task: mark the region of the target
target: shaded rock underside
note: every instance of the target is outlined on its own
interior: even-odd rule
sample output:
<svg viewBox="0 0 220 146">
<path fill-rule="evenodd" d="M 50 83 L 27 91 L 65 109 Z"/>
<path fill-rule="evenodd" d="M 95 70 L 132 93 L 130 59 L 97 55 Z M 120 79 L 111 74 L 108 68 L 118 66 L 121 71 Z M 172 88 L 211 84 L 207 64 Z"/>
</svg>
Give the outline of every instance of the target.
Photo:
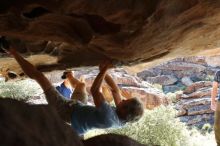
<svg viewBox="0 0 220 146">
<path fill-rule="evenodd" d="M 31 56 L 30 61 L 36 65 L 43 71 L 49 71 L 57 69 L 63 69 L 71 67 L 90 66 L 96 65 L 101 61 L 107 59 L 114 60 L 116 65 L 129 65 L 152 61 L 153 59 L 157 58 L 156 63 L 172 58 L 180 56 L 197 55 L 214 55 L 218 54 L 220 25 L 219 14 L 220 3 L 216 0 L 211 1 L 205 0 L 172 0 L 168 1 L 164 0 L 123 0 L 119 1 L 115 0 L 89 0 L 91 1 L 83 0 L 23 0 L 18 1 L 10 0 L 1 0 L 0 5 L 0 35 L 5 36 L 12 42 L 12 46 L 27 56 Z M 1 70 L 12 70 L 16 72 L 21 73 L 15 62 L 1 53 L 2 59 L 0 59 L 1 66 Z"/>
</svg>

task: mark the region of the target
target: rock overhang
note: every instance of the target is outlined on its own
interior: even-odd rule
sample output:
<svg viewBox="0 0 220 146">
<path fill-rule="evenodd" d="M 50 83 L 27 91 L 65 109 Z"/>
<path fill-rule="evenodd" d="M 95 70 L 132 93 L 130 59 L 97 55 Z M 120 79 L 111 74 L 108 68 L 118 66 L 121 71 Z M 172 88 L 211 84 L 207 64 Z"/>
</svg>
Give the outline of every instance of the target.
<svg viewBox="0 0 220 146">
<path fill-rule="evenodd" d="M 51 0 L 47 1 L 39 0 L 36 1 L 32 0 L 10 1 L 2 0 L 0 10 L 0 35 L 5 36 L 11 41 L 15 49 L 27 56 L 32 56 L 31 62 L 43 71 L 48 71 L 73 67 L 92 66 L 99 64 L 102 60 L 111 59 L 117 64 L 122 65 L 131 65 L 151 61 L 157 59 L 161 61 L 171 58 L 190 55 L 205 55 L 212 54 L 213 50 L 217 52 L 219 45 L 218 37 L 219 27 L 219 20 L 218 20 L 220 4 L 218 1 L 198 0 L 185 0 L 181 1 L 175 0 L 168 1 L 162 0 L 124 0 L 120 1 L 112 0 L 108 1 L 96 0 L 86 1 L 88 0 Z M 6 68 L 17 70 L 14 64 L 12 66 L 8 65 L 4 66 Z M 45 58 L 38 59 L 41 54 L 45 54 Z M 4 63 L 5 58 L 2 57 Z"/>
</svg>

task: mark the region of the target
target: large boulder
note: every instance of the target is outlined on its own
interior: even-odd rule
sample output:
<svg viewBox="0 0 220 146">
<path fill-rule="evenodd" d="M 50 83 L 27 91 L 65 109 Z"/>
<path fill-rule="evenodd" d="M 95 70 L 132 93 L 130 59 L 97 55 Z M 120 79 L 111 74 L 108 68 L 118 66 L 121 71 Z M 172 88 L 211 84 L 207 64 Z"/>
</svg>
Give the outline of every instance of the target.
<svg viewBox="0 0 220 146">
<path fill-rule="evenodd" d="M 163 72 L 171 71 L 176 77 L 181 78 L 186 77 L 184 76 L 189 76 L 191 75 L 200 73 L 206 69 L 206 67 L 202 65 L 198 64 L 191 63 L 185 62 L 168 62 L 167 64 L 163 64 L 157 67 L 158 68 L 162 70 L 163 70 Z"/>
<path fill-rule="evenodd" d="M 158 76 L 158 72 L 156 72 L 156 71 L 152 69 L 147 69 L 149 70 L 145 70 L 141 72 L 137 73 L 137 76 L 145 80 L 149 77 L 153 77 Z"/>
<path fill-rule="evenodd" d="M 171 85 L 177 82 L 177 78 L 175 76 L 169 75 L 163 75 L 159 76 L 153 77 L 148 77 L 144 80 L 152 84 L 168 85 Z"/>
<path fill-rule="evenodd" d="M 191 108 L 188 108 L 188 115 L 199 115 L 207 113 L 213 113 L 213 111 L 211 109 L 210 104 L 206 105 L 201 105 L 195 106 Z"/>
<path fill-rule="evenodd" d="M 212 111 L 210 106 L 211 102 L 211 100 L 209 96 L 207 97 L 198 98 L 192 99 L 183 99 L 176 103 L 175 106 L 175 107 L 178 111 L 178 116 L 191 115 L 196 115 L 208 113 L 213 113 L 213 111 Z"/>
<path fill-rule="evenodd" d="M 203 125 L 207 123 L 209 123 L 213 125 L 214 123 L 214 115 L 212 114 L 204 114 L 200 115 L 196 115 L 188 116 L 184 116 L 180 117 L 180 121 L 187 123 L 188 126 L 196 126 L 200 128 L 202 128 Z"/>
<path fill-rule="evenodd" d="M 179 94 L 178 97 L 179 101 L 175 104 L 175 106 L 178 111 L 178 115 L 182 121 L 187 123 L 187 125 L 194 126 L 198 126 L 200 127 L 207 122 L 208 123 L 213 124 L 214 119 L 214 112 L 215 111 L 211 110 L 211 82 L 209 81 L 201 81 L 203 82 L 198 82 L 194 83 L 186 88 L 183 92 L 183 94 Z"/>
<path fill-rule="evenodd" d="M 210 88 L 212 86 L 212 82 L 210 81 L 200 81 L 202 82 L 197 82 L 192 84 L 186 88 L 183 92 L 185 94 L 190 94 L 202 88 L 206 88 L 204 87 Z"/>
<path fill-rule="evenodd" d="M 168 100 L 164 94 L 158 90 L 153 88 L 147 89 L 149 88 L 145 88 L 129 87 L 123 87 L 122 90 L 122 95 L 125 95 L 126 98 L 136 97 L 140 99 L 143 103 L 146 109 L 152 109 L 161 105 L 168 105 Z"/>
<path fill-rule="evenodd" d="M 192 63 L 184 62 L 169 62 L 166 64 L 164 64 L 160 66 L 158 66 L 159 69 L 164 70 L 180 71 L 186 71 L 186 69 L 188 73 L 191 72 L 199 72 L 204 71 L 206 67 L 202 65 Z"/>
<path fill-rule="evenodd" d="M 206 57 L 206 61 L 209 66 L 214 67 L 220 67 L 220 57 L 218 56 L 214 56 L 210 57 Z"/>
<path fill-rule="evenodd" d="M 210 88 L 204 87 L 206 88 L 202 88 L 192 93 L 188 94 L 184 94 L 180 97 L 183 98 L 199 98 L 207 96 L 211 96 L 211 88 Z"/>
<path fill-rule="evenodd" d="M 210 107 L 211 103 L 211 97 L 212 83 L 214 76 L 215 72 L 220 69 L 216 62 L 219 56 L 209 57 L 200 56 L 194 57 L 185 57 L 177 58 L 153 67 L 154 68 L 147 69 L 137 74 L 144 80 L 155 78 L 157 77 L 170 76 L 174 76 L 177 78 L 177 82 L 173 83 L 174 84 L 165 85 L 158 80 L 157 83 L 161 84 L 164 93 L 174 92 L 179 91 L 184 91 L 180 94 L 176 95 L 177 102 L 175 103 L 175 107 L 178 111 L 177 116 L 181 117 L 182 120 L 191 126 L 202 126 L 206 121 L 211 124 L 213 124 L 213 119 L 214 111 L 212 111 Z M 199 117 L 203 117 L 203 115 L 211 115 L 209 116 L 205 116 L 205 121 L 200 122 L 197 118 Z M 153 77 L 147 77 L 151 75 Z M 211 65 L 212 63 L 215 64 Z"/>
<path fill-rule="evenodd" d="M 188 77 L 183 77 L 181 80 L 181 81 L 185 86 L 189 86 L 193 84 L 193 81 Z"/>
<path fill-rule="evenodd" d="M 148 69 L 146 69 L 136 75 L 146 81 L 156 84 L 161 84 L 165 93 L 170 92 L 174 92 L 179 90 L 183 90 L 185 88 L 195 88 L 192 86 L 203 86 L 203 85 L 203 82 L 207 81 L 212 81 L 215 73 L 220 68 L 209 66 L 211 65 L 206 62 L 207 58 L 211 58 L 213 57 L 196 56 L 192 57 L 183 57 L 174 59 L 163 63 Z M 205 84 L 210 84 L 208 83 L 204 83 Z"/>
<path fill-rule="evenodd" d="M 73 131 L 71 127 L 63 122 L 57 113 L 55 109 L 49 106 L 45 105 L 29 105 L 15 100 L 9 99 L 0 99 L 0 110 L 1 110 L 0 114 L 1 118 L 0 123 L 0 136 L 1 138 L 0 145 L 5 146 L 31 146 L 29 145 L 36 146 L 47 146 L 51 145 L 56 146 L 84 146 L 80 140 L 79 136 Z"/>
<path fill-rule="evenodd" d="M 186 86 L 181 83 L 182 82 L 177 82 L 176 84 L 163 86 L 163 92 L 166 93 L 173 92 L 174 94 L 174 92 L 183 90 Z"/>
<path fill-rule="evenodd" d="M 183 99 L 179 101 L 176 105 L 178 105 L 182 107 L 183 108 L 187 109 L 195 106 L 202 105 L 210 105 L 211 101 L 211 100 L 210 96 L 206 96 L 206 97 L 191 99 L 192 100 L 187 99 Z"/>
<path fill-rule="evenodd" d="M 205 66 L 207 66 L 207 64 L 206 57 L 202 56 L 192 56 L 188 57 L 182 57 L 176 58 L 170 61 L 167 61 L 172 63 L 173 62 L 183 62 L 197 64 Z"/>
<path fill-rule="evenodd" d="M 83 141 L 84 146 L 104 146 L 102 145 L 107 146 L 146 146 L 142 144 L 124 135 L 112 134 L 104 134 L 106 135 L 101 135 L 93 137 Z"/>
</svg>

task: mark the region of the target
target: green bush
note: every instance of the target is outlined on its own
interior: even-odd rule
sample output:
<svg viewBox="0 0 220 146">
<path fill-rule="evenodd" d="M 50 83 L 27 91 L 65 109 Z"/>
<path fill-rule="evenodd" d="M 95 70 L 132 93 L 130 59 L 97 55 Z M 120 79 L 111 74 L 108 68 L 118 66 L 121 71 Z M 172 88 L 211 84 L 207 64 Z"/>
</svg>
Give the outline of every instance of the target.
<svg viewBox="0 0 220 146">
<path fill-rule="evenodd" d="M 204 124 L 201 130 L 201 131 L 204 135 L 211 132 L 213 129 L 212 125 L 209 124 L 209 123 L 205 123 L 207 124 Z"/>
<path fill-rule="evenodd" d="M 163 92 L 163 86 L 160 84 L 152 84 L 153 87 Z"/>
<path fill-rule="evenodd" d="M 180 146 L 184 145 L 184 146 L 188 145 L 187 140 L 189 137 L 189 133 L 185 125 L 178 120 L 179 119 L 175 118 L 176 112 L 172 107 L 166 107 L 162 106 L 152 111 L 146 111 L 142 119 L 138 122 L 133 124 L 129 124 L 123 128 L 119 130 L 115 129 L 110 130 L 107 132 L 111 132 L 126 135 L 144 144 L 152 145 L 171 146 Z"/>
<path fill-rule="evenodd" d="M 184 92 L 182 91 L 177 91 L 174 93 L 170 92 L 166 94 L 166 96 L 170 102 L 171 101 L 172 103 L 176 103 L 179 99 L 177 98 L 177 94 L 181 94 Z"/>
<path fill-rule="evenodd" d="M 212 75 L 207 75 L 205 79 L 205 81 L 213 81 L 214 80 L 214 76 Z"/>
<path fill-rule="evenodd" d="M 20 100 L 25 100 L 29 97 L 38 95 L 42 93 L 43 93 L 41 89 L 38 84 L 35 81 L 27 79 L 25 80 L 14 81 L 6 82 L 0 82 L 0 97 L 5 98 L 3 97 L 8 97 Z"/>
<path fill-rule="evenodd" d="M 180 122 L 178 118 L 176 118 L 176 110 L 175 110 L 170 106 L 166 107 L 162 106 L 160 107 L 150 111 L 146 110 L 144 115 L 141 120 L 137 122 L 132 124 L 128 124 L 122 128 L 118 129 L 96 130 L 91 131 L 86 134 L 84 138 L 94 137 L 92 136 L 108 133 L 114 133 L 119 134 L 126 135 L 140 142 L 149 146 L 153 145 L 168 146 L 205 146 L 209 145 L 212 146 L 214 142 L 213 141 L 213 137 L 209 135 L 206 136 L 202 135 L 198 130 L 194 129 L 190 131 L 184 123 Z"/>
<path fill-rule="evenodd" d="M 194 128 L 190 130 L 190 139 L 188 139 L 188 140 L 190 144 L 190 146 L 216 146 L 215 138 L 214 137 L 214 133 L 213 131 L 209 133 L 209 132 L 204 134 L 203 132 L 204 131 L 198 131 L 198 129 L 194 127 Z M 201 134 L 202 132 L 203 134 Z"/>
</svg>

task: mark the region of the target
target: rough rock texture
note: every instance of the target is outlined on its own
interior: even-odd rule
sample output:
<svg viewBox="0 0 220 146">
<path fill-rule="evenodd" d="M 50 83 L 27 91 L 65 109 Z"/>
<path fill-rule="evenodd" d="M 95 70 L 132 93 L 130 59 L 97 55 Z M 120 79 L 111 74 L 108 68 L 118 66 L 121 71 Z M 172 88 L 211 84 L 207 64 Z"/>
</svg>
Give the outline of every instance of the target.
<svg viewBox="0 0 220 146">
<path fill-rule="evenodd" d="M 153 84 L 168 85 L 169 85 L 173 84 L 177 82 L 177 78 L 173 76 L 169 75 L 160 75 L 162 76 L 153 77 L 149 77 L 144 80 L 146 80 L 150 83 Z"/>
<path fill-rule="evenodd" d="M 185 94 L 182 95 L 181 98 L 200 98 L 206 96 L 211 96 L 211 88 L 202 88 L 192 93 L 187 95 Z"/>
<path fill-rule="evenodd" d="M 161 84 L 165 93 L 169 92 L 173 92 L 187 88 L 184 92 L 193 92 L 191 89 L 195 91 L 194 87 L 200 88 L 201 86 L 206 87 L 211 85 L 211 82 L 197 82 L 200 81 L 213 80 L 213 77 L 216 71 L 220 69 L 220 66 L 213 66 L 210 64 L 216 64 L 216 60 L 217 56 L 213 57 L 205 57 L 200 56 L 196 57 L 187 57 L 177 58 L 163 63 L 156 66 L 152 68 L 146 69 L 143 71 L 139 73 L 137 73 L 137 76 L 146 81 L 155 84 Z M 173 77 L 172 80 L 167 80 L 170 82 L 164 82 L 164 77 Z M 191 95 L 187 95 L 192 97 L 194 93 Z M 165 83 L 170 83 L 168 84 L 163 84 Z M 151 80 L 154 79 L 153 81 Z"/>
<path fill-rule="evenodd" d="M 200 127 L 204 124 L 207 123 L 213 124 L 214 120 L 214 111 L 212 111 L 210 107 L 211 103 L 211 82 L 207 81 L 201 81 L 203 82 L 199 82 L 192 84 L 193 85 L 187 87 L 183 92 L 183 94 L 179 95 L 178 94 L 179 101 L 175 104 L 176 108 L 178 111 L 178 117 L 179 115 L 181 121 L 186 122 L 187 124 L 192 126 L 192 125 Z"/>
<path fill-rule="evenodd" d="M 189 86 L 193 84 L 193 81 L 188 77 L 183 77 L 181 80 L 181 81 L 185 86 Z"/>
<path fill-rule="evenodd" d="M 152 87 L 139 88 L 135 87 L 122 87 L 122 95 L 123 95 L 128 98 L 132 97 L 136 97 L 140 99 L 143 103 L 146 109 L 152 109 L 161 105 L 168 105 L 168 101 L 165 95 L 156 89 Z M 123 94 L 124 93 L 126 94 Z"/>
<path fill-rule="evenodd" d="M 193 126 L 191 125 L 197 126 L 201 128 L 201 126 L 202 126 L 207 123 L 209 123 L 213 124 L 214 122 L 214 114 L 204 114 L 200 115 L 186 116 L 184 116 L 180 117 L 180 119 L 182 122 L 186 122 L 189 126 Z"/>
<path fill-rule="evenodd" d="M 165 55 L 159 62 L 176 57 L 192 55 L 215 55 L 219 54 L 218 48 L 219 46 L 219 12 L 220 4 L 218 0 L 208 1 L 210 0 L 173 0 L 169 1 L 165 0 L 121 0 L 123 1 L 111 0 L 106 1 L 100 0 L 46 0 L 27 0 L 15 1 L 1 0 L 0 5 L 0 35 L 5 36 L 14 43 L 13 47 L 27 55 L 38 55 L 31 61 L 35 64 L 38 65 L 39 69 L 47 71 L 57 69 L 55 68 L 63 69 L 67 67 L 92 66 L 98 64 L 101 60 L 108 59 L 114 60 L 116 64 L 132 64 L 150 61 L 153 59 L 161 57 Z M 20 74 L 21 72 L 12 61 L 3 66 Z M 39 54 L 48 54 L 43 57 L 39 60 Z M 53 57 L 47 56 L 52 54 Z"/>
<path fill-rule="evenodd" d="M 102 145 L 107 146 L 146 146 L 142 144 L 141 144 L 126 136 L 119 135 L 115 134 L 105 134 L 107 135 L 102 135 L 96 136 L 87 140 L 83 141 L 84 145 L 87 146 L 104 146 Z"/>
<path fill-rule="evenodd" d="M 183 93 L 186 94 L 190 94 L 196 91 L 201 88 L 206 87 L 211 87 L 212 86 L 212 82 L 210 81 L 199 81 L 201 82 L 197 82 L 189 86 L 185 89 Z"/>
<path fill-rule="evenodd" d="M 63 122 L 58 115 L 55 110 L 50 107 L 43 105 L 33 105 L 31 106 L 24 103 L 20 102 L 10 99 L 0 99 L 0 110 L 1 110 L 0 114 L 1 118 L 0 123 L 0 134 L 1 138 L 0 145 L 9 146 L 31 146 L 29 145 L 36 146 L 50 146 L 48 145 L 59 146 L 61 145 L 66 146 L 83 146 L 83 145 L 76 133 L 71 129 L 71 127 Z"/>
<path fill-rule="evenodd" d="M 210 57 L 199 56 L 195 57 L 177 58 L 161 64 L 152 68 L 143 71 L 137 74 L 141 78 L 145 80 L 150 82 L 149 78 L 159 78 L 163 76 L 173 76 L 177 78 L 177 80 L 174 84 L 168 85 L 162 85 L 165 93 L 171 92 L 175 92 L 180 90 L 184 92 L 176 95 L 177 103 L 175 103 L 175 106 L 178 111 L 178 115 L 182 121 L 187 123 L 188 125 L 202 127 L 204 123 L 208 123 L 213 124 L 214 121 L 213 116 L 213 111 L 210 109 L 211 99 L 210 97 L 211 95 L 212 82 L 214 77 L 215 72 L 220 69 L 220 67 L 216 60 L 220 56 Z M 158 80 L 155 84 L 161 84 L 162 81 Z"/>
</svg>

